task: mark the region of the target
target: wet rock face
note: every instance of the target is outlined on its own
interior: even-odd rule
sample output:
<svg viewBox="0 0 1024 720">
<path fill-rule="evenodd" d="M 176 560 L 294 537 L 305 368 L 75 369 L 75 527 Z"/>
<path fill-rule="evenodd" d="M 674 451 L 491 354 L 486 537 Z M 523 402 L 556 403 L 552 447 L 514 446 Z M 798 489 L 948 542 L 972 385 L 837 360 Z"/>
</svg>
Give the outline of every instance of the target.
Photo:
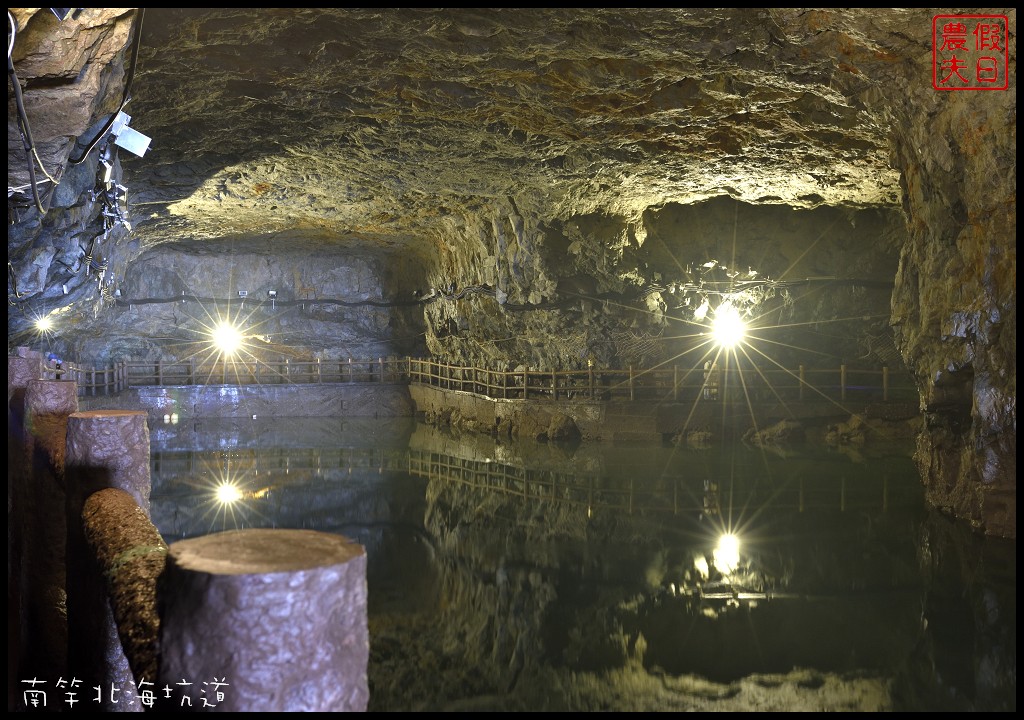
<svg viewBox="0 0 1024 720">
<path fill-rule="evenodd" d="M 24 188 L 12 197 L 9 331 L 16 345 L 37 343 L 29 330 L 33 315 L 61 308 L 62 333 L 49 342 L 96 356 L 113 356 L 115 344 L 155 356 L 170 353 L 140 330 L 157 319 L 141 312 L 136 324 L 113 311 L 163 261 L 150 253 L 167 244 L 245 240 L 255 257 L 275 257 L 249 281 L 300 298 L 302 287 L 282 247 L 313 247 L 326 272 L 371 256 L 382 297 L 442 295 L 407 312 L 345 312 L 292 325 L 288 341 L 306 352 L 364 342 L 398 347 L 395 336 L 422 333 L 423 350 L 441 358 L 495 367 L 655 363 L 686 349 L 657 343 L 691 317 L 668 288 L 684 280 L 688 264 L 713 259 L 733 272 L 754 269 L 781 280 L 822 275 L 895 280 L 895 288 L 850 288 L 794 304 L 776 296 L 768 309 L 791 327 L 858 315 L 860 323 L 822 337 L 785 339 L 837 357 L 907 362 L 915 372 L 930 422 L 918 445 L 921 467 L 933 501 L 995 533 L 1015 536 L 1015 89 L 995 92 L 936 92 L 932 87 L 932 11 L 925 9 L 261 9 L 147 9 L 131 103 L 132 127 L 153 138 L 145 157 L 115 152 L 111 177 L 127 188 L 130 230 L 97 195 L 97 149 L 79 165 L 70 164 L 121 100 L 130 66 L 132 10 L 88 9 L 59 23 L 48 9 L 13 9 L 18 31 L 12 53 L 43 165 L 62 173 L 50 210 L 41 220 Z M 9 188 L 25 187 L 27 175 L 13 101 L 9 100 Z M 226 252 L 197 256 L 180 267 L 231 266 L 239 259 Z M 811 218 L 786 238 L 788 217 Z"/>
<path fill-rule="evenodd" d="M 895 162 L 903 169 L 903 205 L 908 218 L 909 239 L 903 246 L 892 304 L 892 323 L 905 358 L 917 375 L 926 422 L 918 441 L 917 456 L 930 501 L 992 534 L 1015 537 L 1016 357 L 1015 146 L 1015 89 L 987 94 L 982 102 L 968 96 L 976 93 L 915 94 L 897 111 L 893 142 Z"/>
<path fill-rule="evenodd" d="M 130 275 L 118 286 L 119 300 L 107 311 L 104 322 L 83 327 L 70 338 L 72 356 L 112 360 L 206 361 L 219 354 L 211 339 L 222 322 L 237 326 L 243 345 L 238 359 L 275 363 L 288 360 L 368 358 L 414 355 L 422 353 L 421 307 L 416 291 L 424 284 L 422 263 L 411 257 L 370 248 L 352 248 L 325 253 L 314 242 L 295 240 L 284 242 L 270 255 L 263 244 L 234 240 L 217 243 L 168 243 L 146 250 L 132 266 Z"/>
</svg>

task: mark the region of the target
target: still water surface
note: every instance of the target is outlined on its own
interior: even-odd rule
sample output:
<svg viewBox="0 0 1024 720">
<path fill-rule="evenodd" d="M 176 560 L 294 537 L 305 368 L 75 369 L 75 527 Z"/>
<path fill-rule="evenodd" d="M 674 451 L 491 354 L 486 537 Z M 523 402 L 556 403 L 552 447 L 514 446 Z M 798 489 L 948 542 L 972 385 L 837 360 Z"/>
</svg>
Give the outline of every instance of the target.
<svg viewBox="0 0 1024 720">
<path fill-rule="evenodd" d="M 986 539 L 926 508 L 907 444 L 839 450 L 806 445 L 766 451 L 739 444 L 706 448 L 510 443 L 479 436 L 457 438 L 414 420 L 287 419 L 276 421 L 209 421 L 152 428 L 152 518 L 168 542 L 229 529 L 253 527 L 307 528 L 342 534 L 366 547 L 368 564 L 371 711 L 498 710 L 648 711 L 685 710 L 1015 710 L 1015 542 Z"/>
</svg>

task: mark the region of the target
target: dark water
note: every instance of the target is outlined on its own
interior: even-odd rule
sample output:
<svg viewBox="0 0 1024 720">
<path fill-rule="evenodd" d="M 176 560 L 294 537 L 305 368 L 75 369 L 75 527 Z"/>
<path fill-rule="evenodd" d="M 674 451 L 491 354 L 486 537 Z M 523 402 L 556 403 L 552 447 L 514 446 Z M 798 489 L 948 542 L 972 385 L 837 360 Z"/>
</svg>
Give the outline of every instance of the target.
<svg viewBox="0 0 1024 720">
<path fill-rule="evenodd" d="M 456 438 L 412 420 L 289 420 L 217 421 L 152 428 L 153 520 L 168 541 L 242 527 L 307 528 L 342 534 L 366 546 L 368 563 L 371 710 L 647 710 L 1014 710 L 1016 683 L 1015 542 L 986 539 L 926 508 L 907 444 L 836 450 L 805 445 L 770 452 L 737 445 L 694 448 L 636 446 L 511 444 L 484 437 Z M 214 488 L 228 480 L 238 488 L 241 500 L 225 505 L 214 500 Z M 732 554 L 718 544 L 723 534 L 734 534 L 740 545 Z"/>
</svg>

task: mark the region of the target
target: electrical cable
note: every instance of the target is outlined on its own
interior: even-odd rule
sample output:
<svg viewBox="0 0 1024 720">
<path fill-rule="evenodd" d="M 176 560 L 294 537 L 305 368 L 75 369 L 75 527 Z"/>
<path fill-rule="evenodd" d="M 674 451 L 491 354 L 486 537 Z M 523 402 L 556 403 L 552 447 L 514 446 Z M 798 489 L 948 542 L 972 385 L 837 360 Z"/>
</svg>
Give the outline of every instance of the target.
<svg viewBox="0 0 1024 720">
<path fill-rule="evenodd" d="M 15 299 L 20 299 L 22 296 L 17 287 L 17 280 L 13 266 L 9 260 L 8 264 L 9 276 L 9 280 L 12 286 L 14 293 Z M 11 302 L 9 298 L 9 304 L 16 304 Z"/>
<path fill-rule="evenodd" d="M 78 158 L 69 160 L 69 164 L 78 165 L 85 161 L 88 156 L 110 129 L 118 116 L 131 99 L 131 91 L 137 63 L 138 53 L 141 42 L 142 25 L 145 9 L 139 7 L 136 22 L 135 34 L 133 39 L 132 54 L 122 100 L 117 110 L 112 114 L 108 120 Z"/>
<path fill-rule="evenodd" d="M 12 14 L 8 11 L 9 22 L 11 30 L 11 37 L 7 62 L 9 75 L 15 98 L 19 131 L 25 152 L 34 203 L 41 216 L 45 215 L 48 208 L 44 208 L 40 196 L 35 170 L 35 163 L 39 158 L 36 152 L 29 122 L 25 109 L 21 86 L 15 71 L 12 54 L 16 33 L 16 24 Z M 51 196 L 56 183 L 45 169 L 40 160 L 39 164 L 44 173 L 53 185 L 51 189 Z"/>
</svg>

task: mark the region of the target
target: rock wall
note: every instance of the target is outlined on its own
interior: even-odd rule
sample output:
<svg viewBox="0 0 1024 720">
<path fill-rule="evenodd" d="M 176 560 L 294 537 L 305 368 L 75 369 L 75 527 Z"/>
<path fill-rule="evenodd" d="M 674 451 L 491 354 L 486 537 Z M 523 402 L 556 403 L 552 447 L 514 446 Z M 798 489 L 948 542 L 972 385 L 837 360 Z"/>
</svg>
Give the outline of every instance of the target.
<svg viewBox="0 0 1024 720">
<path fill-rule="evenodd" d="M 179 243 L 162 245 L 147 251 L 130 265 L 116 289 L 117 297 L 107 303 L 101 316 L 83 319 L 74 332 L 66 335 L 68 355 L 105 362 L 126 359 L 201 360 L 218 354 L 210 342 L 211 330 L 226 319 L 238 327 L 245 343 L 239 357 L 272 361 L 284 358 L 299 360 L 353 358 L 361 359 L 417 354 L 422 345 L 420 309 L 414 293 L 423 281 L 422 264 L 409 257 L 355 249 L 326 252 L 315 244 L 256 239 L 200 244 Z"/>
<path fill-rule="evenodd" d="M 103 211 L 113 212 L 100 193 L 103 169 L 98 162 L 99 151 L 84 152 L 124 99 L 128 59 L 135 15 L 132 8 L 75 8 L 74 19 L 59 20 L 49 8 L 15 8 L 10 10 L 17 26 L 12 53 L 29 123 L 28 134 L 19 132 L 15 94 L 9 86 L 8 119 L 9 189 L 9 223 L 8 227 L 10 330 L 19 330 L 55 308 L 79 302 L 91 311 L 99 307 L 106 279 L 122 269 L 139 244 L 130 240 L 128 227 L 120 223 L 104 223 Z M 38 212 L 30 182 L 25 145 L 30 135 L 37 159 L 35 171 L 43 213 Z M 117 185 L 123 178 L 117 152 L 113 152 L 110 180 Z"/>
<path fill-rule="evenodd" d="M 702 297 L 709 296 L 716 306 L 722 295 L 693 288 L 732 290 L 743 281 L 771 280 L 756 288 L 760 296 L 749 319 L 775 362 L 857 362 L 900 364 L 888 325 L 892 278 L 905 233 L 902 214 L 895 210 L 826 208 L 799 210 L 783 206 L 757 206 L 720 198 L 690 206 L 670 204 L 650 208 L 636 219 L 600 213 L 554 218 L 508 199 L 450 222 L 430 276 L 433 287 L 442 289 L 442 300 L 425 307 L 428 350 L 445 361 L 511 369 L 519 365 L 542 370 L 583 368 L 588 359 L 603 367 L 650 366 L 682 357 L 702 362 L 707 346 L 708 323 L 693 319 Z"/>
<path fill-rule="evenodd" d="M 903 203 L 908 220 L 909 239 L 902 249 L 892 302 L 892 320 L 901 352 L 917 376 L 926 423 L 918 439 L 917 459 L 930 501 L 992 534 L 1015 538 L 1016 436 L 1016 206 L 1015 90 L 1012 79 L 1010 91 L 974 93 L 963 92 L 937 93 L 923 89 L 893 103 L 893 162 L 902 169 Z"/>
</svg>

